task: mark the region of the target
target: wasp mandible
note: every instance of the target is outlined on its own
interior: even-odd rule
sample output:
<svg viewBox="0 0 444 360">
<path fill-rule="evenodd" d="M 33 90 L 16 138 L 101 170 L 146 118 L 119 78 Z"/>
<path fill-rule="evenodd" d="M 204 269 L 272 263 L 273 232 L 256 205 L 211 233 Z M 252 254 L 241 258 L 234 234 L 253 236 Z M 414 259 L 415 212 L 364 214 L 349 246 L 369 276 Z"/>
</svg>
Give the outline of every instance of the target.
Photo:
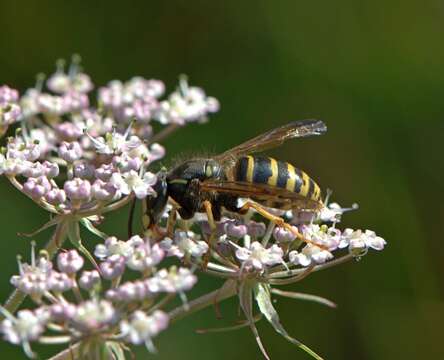
<svg viewBox="0 0 444 360">
<path fill-rule="evenodd" d="M 287 140 L 326 133 L 327 127 L 321 120 L 303 120 L 292 122 L 251 139 L 217 156 L 206 158 L 196 158 L 185 161 L 168 171 L 164 170 L 158 173 L 158 180 L 154 187 L 157 193 L 157 197 L 149 197 L 145 200 L 143 222 L 146 229 L 155 227 L 170 197 L 178 206 L 177 210 L 182 219 L 190 219 L 197 213 L 206 213 L 212 231 L 216 228 L 215 222 L 220 220 L 223 209 L 243 215 L 251 208 L 277 225 L 283 227 L 292 232 L 302 240 L 308 242 L 296 229 L 288 224 L 281 218 L 269 212 L 266 207 L 284 210 L 295 209 L 302 211 L 319 212 L 323 206 L 320 187 L 306 173 L 287 162 L 279 161 L 269 157 L 251 155 L 280 145 Z M 242 206 L 238 199 L 248 199 Z"/>
</svg>

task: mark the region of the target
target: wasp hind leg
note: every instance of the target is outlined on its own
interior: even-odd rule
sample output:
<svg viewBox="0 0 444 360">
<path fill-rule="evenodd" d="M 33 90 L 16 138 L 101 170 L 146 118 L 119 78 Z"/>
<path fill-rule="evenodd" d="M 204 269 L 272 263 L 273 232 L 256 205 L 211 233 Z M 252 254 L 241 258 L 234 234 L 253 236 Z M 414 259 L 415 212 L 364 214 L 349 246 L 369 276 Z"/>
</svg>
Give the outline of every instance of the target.
<svg viewBox="0 0 444 360">
<path fill-rule="evenodd" d="M 262 216 L 276 224 L 279 228 L 280 227 L 284 228 L 292 233 L 299 239 L 306 243 L 314 245 L 319 247 L 324 250 L 329 250 L 323 245 L 317 243 L 305 238 L 296 228 L 287 223 L 286 223 L 284 219 L 269 212 L 265 208 L 258 204 L 250 201 L 247 201 L 242 207 L 237 210 L 241 214 L 246 214 L 249 209 L 253 209 Z"/>
</svg>

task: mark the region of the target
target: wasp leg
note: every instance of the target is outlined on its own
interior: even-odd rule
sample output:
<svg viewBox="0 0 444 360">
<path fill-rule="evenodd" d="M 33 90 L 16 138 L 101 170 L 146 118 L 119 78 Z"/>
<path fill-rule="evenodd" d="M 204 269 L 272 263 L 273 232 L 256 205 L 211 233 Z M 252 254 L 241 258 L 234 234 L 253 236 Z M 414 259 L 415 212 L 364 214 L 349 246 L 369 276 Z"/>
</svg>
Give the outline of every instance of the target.
<svg viewBox="0 0 444 360">
<path fill-rule="evenodd" d="M 169 235 L 167 233 L 166 231 L 165 231 L 160 227 L 156 224 L 154 224 L 148 228 L 153 238 L 155 243 L 159 242 Z"/>
<path fill-rule="evenodd" d="M 175 206 L 174 205 L 170 212 L 167 220 L 166 233 L 168 237 L 173 238 L 174 234 L 174 228 L 176 224 L 177 220 L 177 212 L 178 208 Z"/>
<path fill-rule="evenodd" d="M 204 255 L 203 260 L 203 266 L 204 270 L 206 268 L 211 256 L 211 250 L 215 247 L 216 231 L 216 224 L 214 220 L 213 213 L 213 207 L 210 201 L 206 200 L 203 202 L 203 206 L 207 215 L 208 221 L 210 228 L 210 235 L 207 241 L 208 243 L 209 248 L 206 254 Z"/>
<path fill-rule="evenodd" d="M 166 237 L 166 232 L 161 229 L 156 223 L 152 223 L 150 218 L 148 215 L 144 214 L 142 217 L 143 232 L 143 236 L 150 238 L 155 242 L 161 241 L 162 239 Z"/>
<path fill-rule="evenodd" d="M 214 241 L 216 237 L 216 224 L 213 215 L 213 207 L 210 201 L 206 200 L 203 203 L 206 212 L 211 233 L 210 232 L 210 236 L 208 240 L 208 244 L 210 248 L 210 249 L 215 245 Z"/>
<path fill-rule="evenodd" d="M 210 201 L 206 200 L 203 203 L 203 205 L 205 209 L 207 215 L 208 221 L 211 231 L 215 233 L 216 229 L 216 226 L 213 215 L 213 207 Z"/>
<path fill-rule="evenodd" d="M 286 223 L 284 219 L 278 216 L 274 215 L 258 204 L 250 201 L 247 201 L 238 211 L 239 213 L 244 214 L 250 209 L 252 208 L 262 216 L 267 219 L 275 223 L 277 226 L 282 227 L 291 232 L 299 239 L 306 243 L 314 245 L 324 250 L 328 250 L 328 248 L 321 244 L 317 243 L 305 238 L 296 228 L 287 223 Z"/>
<path fill-rule="evenodd" d="M 174 206 L 173 207 L 169 214 L 166 225 L 166 229 L 161 228 L 157 223 L 151 223 L 149 218 L 145 213 L 143 220 L 145 231 L 145 235 L 152 235 L 156 243 L 162 240 L 166 237 L 173 238 L 174 236 L 174 228 L 177 222 L 177 215 L 178 207 Z"/>
</svg>

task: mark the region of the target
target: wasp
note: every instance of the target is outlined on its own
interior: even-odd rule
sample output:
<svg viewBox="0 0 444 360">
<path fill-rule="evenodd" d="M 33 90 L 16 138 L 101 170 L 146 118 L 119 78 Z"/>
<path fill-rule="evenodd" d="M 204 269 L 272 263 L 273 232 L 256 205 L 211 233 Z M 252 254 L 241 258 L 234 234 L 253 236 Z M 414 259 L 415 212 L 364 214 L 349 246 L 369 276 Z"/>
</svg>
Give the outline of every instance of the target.
<svg viewBox="0 0 444 360">
<path fill-rule="evenodd" d="M 311 242 L 303 238 L 301 234 L 281 218 L 271 213 L 267 208 L 272 208 L 284 210 L 294 209 L 317 213 L 323 206 L 320 188 L 315 181 L 303 171 L 286 162 L 254 154 L 280 145 L 289 139 L 320 135 L 326 132 L 326 126 L 321 120 L 305 120 L 292 122 L 251 139 L 217 156 L 206 158 L 196 158 L 185 161 L 168 171 L 163 169 L 157 174 L 158 179 L 154 187 L 158 195 L 145 198 L 143 224 L 146 229 L 153 228 L 158 222 L 170 197 L 177 205 L 176 209 L 182 219 L 190 219 L 197 213 L 206 213 L 210 227 L 215 230 L 215 222 L 220 220 L 223 210 L 245 215 L 251 208 L 280 227 L 284 227 L 306 242 Z M 241 199 L 245 199 L 243 205 Z"/>
</svg>

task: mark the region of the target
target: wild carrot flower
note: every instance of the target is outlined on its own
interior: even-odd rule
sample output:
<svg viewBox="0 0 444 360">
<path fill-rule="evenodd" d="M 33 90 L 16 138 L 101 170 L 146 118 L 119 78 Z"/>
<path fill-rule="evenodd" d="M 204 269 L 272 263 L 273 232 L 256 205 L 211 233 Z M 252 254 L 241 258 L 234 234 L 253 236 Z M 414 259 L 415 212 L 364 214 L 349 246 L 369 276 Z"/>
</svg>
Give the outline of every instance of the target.
<svg viewBox="0 0 444 360">
<path fill-rule="evenodd" d="M 0 326 L 5 341 L 22 346 L 27 356 L 34 357 L 30 344 L 67 344 L 80 359 L 91 353 L 107 354 L 121 360 L 128 345 L 143 345 L 154 353 L 154 338 L 174 321 L 225 298 L 237 296 L 245 320 L 243 324 L 250 327 L 264 355 L 268 358 L 256 328 L 255 301 L 259 311 L 278 333 L 316 358 L 321 358 L 285 331 L 273 302 L 273 295 L 313 301 L 332 307 L 331 301 L 316 296 L 279 290 L 279 286 L 296 283 L 312 273 L 365 255 L 371 250 L 382 251 L 386 244 L 385 240 L 370 230 L 341 229 L 339 225 L 345 213 L 358 207 L 343 208 L 333 202 L 316 212 L 271 210 L 283 216 L 290 226 L 280 227 L 251 211 L 245 216 L 224 211 L 214 230 L 205 214 L 197 214 L 190 220 L 177 219 L 177 205 L 169 201 L 149 229 L 129 228 L 129 238 L 121 239 L 104 233 L 100 223 L 109 213 L 123 208 L 137 199 L 147 204 L 164 195 L 165 170 L 156 173 L 157 162 L 165 156 L 166 150 L 161 143 L 166 135 L 191 122 L 206 122 L 209 116 L 219 110 L 219 102 L 199 87 L 189 85 L 186 77 L 181 77 L 177 89 L 168 95 L 165 84 L 159 80 L 134 77 L 126 81 L 114 80 L 94 91 L 93 80 L 81 69 L 77 55 L 66 69 L 63 61 L 58 62 L 56 71 L 46 79 L 40 75 L 35 85 L 20 96 L 18 91 L 6 86 L 0 87 L 0 137 L 10 132 L 0 150 L 0 173 L 20 192 L 51 215 L 50 220 L 30 236 L 55 226 L 54 234 L 45 249 L 36 254 L 34 244 L 29 264 L 18 260 L 19 272 L 10 279 L 16 292 L 1 310 L 4 319 Z M 193 299 L 190 295 L 203 273 L 223 282 L 215 291 Z M 99 239 L 92 255 L 83 243 L 81 226 Z M 32 309 L 16 310 L 23 298 L 22 294 L 29 295 L 33 303 Z M 178 296 L 183 304 L 173 308 L 171 302 Z"/>
</svg>

